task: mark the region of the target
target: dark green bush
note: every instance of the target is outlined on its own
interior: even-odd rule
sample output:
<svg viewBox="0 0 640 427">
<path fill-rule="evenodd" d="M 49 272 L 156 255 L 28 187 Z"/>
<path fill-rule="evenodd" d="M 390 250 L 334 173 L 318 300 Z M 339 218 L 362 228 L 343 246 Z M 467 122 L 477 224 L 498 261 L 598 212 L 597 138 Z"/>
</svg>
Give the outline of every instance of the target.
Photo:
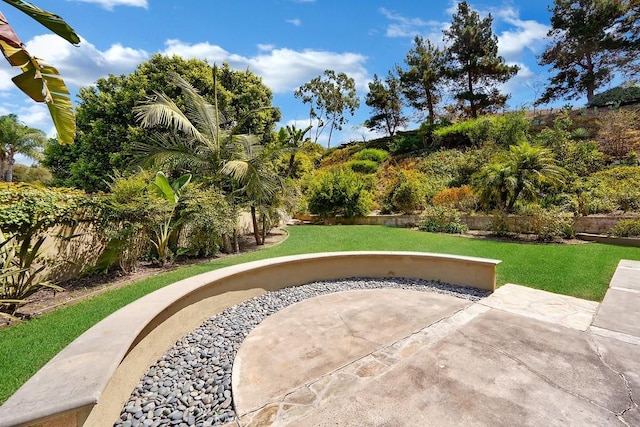
<svg viewBox="0 0 640 427">
<path fill-rule="evenodd" d="M 378 168 L 378 164 L 374 161 L 370 160 L 353 160 L 345 164 L 346 166 L 355 172 L 360 173 L 367 174 L 371 174 L 376 172 Z"/>
<path fill-rule="evenodd" d="M 360 216 L 366 216 L 371 210 L 373 203 L 372 195 L 359 175 L 349 169 L 336 169 L 317 173 L 310 182 L 308 190 L 308 203 L 309 211 L 322 217 L 336 216 L 340 215 L 349 218 Z"/>
<path fill-rule="evenodd" d="M 379 149 L 371 148 L 367 148 L 358 152 L 353 156 L 355 160 L 367 160 L 375 162 L 379 164 L 383 162 L 388 158 L 389 154 L 387 151 Z"/>
<path fill-rule="evenodd" d="M 460 214 L 457 210 L 443 206 L 427 206 L 423 212 L 418 223 L 418 227 L 421 231 L 432 232 L 439 232 L 453 234 L 463 234 L 468 231 L 468 227 L 461 222 Z"/>
<path fill-rule="evenodd" d="M 611 230 L 610 234 L 616 237 L 640 237 L 640 218 L 635 218 L 633 219 L 623 219 L 617 222 L 615 226 Z"/>
<path fill-rule="evenodd" d="M 407 133 L 405 134 L 399 134 L 393 137 L 392 138 L 388 145 L 389 147 L 389 151 L 393 154 L 400 154 L 407 153 L 423 149 L 424 148 L 424 144 L 422 136 L 417 133 Z"/>
<path fill-rule="evenodd" d="M 636 102 L 640 102 L 640 86 L 636 85 L 621 85 L 623 86 L 618 86 L 598 94 L 594 95 L 588 105 L 591 107 L 604 107 L 611 106 L 615 107 Z"/>
</svg>

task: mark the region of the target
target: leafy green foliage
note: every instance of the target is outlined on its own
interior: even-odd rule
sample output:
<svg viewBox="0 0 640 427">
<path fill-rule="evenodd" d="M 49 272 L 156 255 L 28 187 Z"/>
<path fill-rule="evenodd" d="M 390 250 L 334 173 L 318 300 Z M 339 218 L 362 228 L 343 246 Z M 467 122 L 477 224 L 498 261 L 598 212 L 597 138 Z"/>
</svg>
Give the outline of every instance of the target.
<svg viewBox="0 0 640 427">
<path fill-rule="evenodd" d="M 421 115 L 427 112 L 427 122 L 433 126 L 437 119 L 436 110 L 442 96 L 441 88 L 445 75 L 446 52 L 436 46 L 427 38 L 416 36 L 414 40 L 414 45 L 405 58 L 407 70 L 397 67 L 403 93 L 412 107 Z"/>
<path fill-rule="evenodd" d="M 44 272 L 46 265 L 43 254 L 44 236 L 35 238 L 35 242 L 31 241 L 35 236 L 31 233 L 23 236 L 21 241 L 17 240 L 18 235 L 5 236 L 0 228 L 0 316 L 7 315 L 12 316 L 20 305 L 24 303 L 24 300 L 43 287 L 47 287 L 58 290 L 62 289 L 46 281 Z"/>
<path fill-rule="evenodd" d="M 498 84 L 506 82 L 518 72 L 519 67 L 506 65 L 503 57 L 498 55 L 498 40 L 492 29 L 492 18 L 491 14 L 481 19 L 477 11 L 473 10 L 465 0 L 457 4 L 457 8 L 450 27 L 444 31 L 445 38 L 450 44 L 448 51 L 450 58 L 446 73 L 458 85 L 454 97 L 458 100 L 466 117 L 477 118 L 481 113 L 495 112 L 505 104 L 508 96 L 500 94 L 497 88 Z"/>
<path fill-rule="evenodd" d="M 547 35 L 552 41 L 540 57 L 540 65 L 550 65 L 555 74 L 550 78 L 548 86 L 537 103 L 543 104 L 555 99 L 574 99 L 586 94 L 588 102 L 592 100 L 596 90 L 612 80 L 616 73 L 630 71 L 636 66 L 637 43 L 628 43 L 627 35 L 632 34 L 624 21 L 633 2 L 619 1 L 569 0 L 555 0 L 552 10 L 551 27 Z M 631 19 L 629 24 L 637 27 L 637 19 Z"/>
<path fill-rule="evenodd" d="M 366 148 L 361 150 L 354 154 L 353 158 L 357 160 L 369 160 L 378 163 L 378 164 L 383 162 L 389 157 L 389 153 L 385 150 L 370 148 Z"/>
<path fill-rule="evenodd" d="M 489 207 L 496 207 L 511 212 L 517 200 L 521 197 L 525 200 L 536 200 L 543 189 L 560 187 L 564 182 L 566 171 L 557 165 L 555 158 L 546 148 L 532 146 L 527 142 L 522 142 L 516 145 L 512 145 L 506 153 L 496 156 L 492 162 L 481 169 L 474 177 L 474 187 L 480 198 L 480 202 Z"/>
<path fill-rule="evenodd" d="M 41 131 L 27 126 L 20 122 L 14 114 L 3 116 L 0 117 L 0 181 L 13 182 L 13 167 L 15 163 L 15 154 L 21 154 L 36 159 L 40 159 L 41 155 L 41 148 L 45 145 L 46 139 L 45 134 Z"/>
<path fill-rule="evenodd" d="M 636 85 L 622 85 L 607 90 L 598 94 L 594 95 L 590 102 L 587 104 L 591 107 L 617 107 L 628 104 L 636 103 L 640 103 L 640 86 Z"/>
<path fill-rule="evenodd" d="M 15 164 L 13 170 L 13 181 L 15 182 L 38 183 L 42 184 L 51 182 L 53 178 L 52 174 L 47 168 L 39 166 L 34 165 L 28 166 L 21 164 Z"/>
<path fill-rule="evenodd" d="M 365 184 L 359 175 L 348 169 L 337 169 L 329 171 L 320 172 L 312 177 L 308 190 L 308 206 L 311 213 L 320 215 L 322 217 L 336 216 L 340 215 L 349 218 L 366 215 L 370 212 L 373 202 L 372 197 Z"/>
<path fill-rule="evenodd" d="M 7 232 L 25 235 L 31 232 L 38 233 L 60 223 L 67 223 L 76 220 L 86 203 L 85 193 L 79 190 L 47 188 L 32 184 L 22 183 L 0 183 L 0 228 Z"/>
<path fill-rule="evenodd" d="M 375 73 L 374 80 L 368 84 L 369 88 L 369 92 L 366 96 L 365 104 L 373 109 L 373 116 L 366 120 L 364 126 L 370 129 L 384 131 L 387 135 L 391 136 L 395 135 L 396 131 L 408 123 L 408 118 L 403 115 L 403 109 L 404 103 L 401 96 L 400 83 L 399 79 L 391 72 L 389 72 L 383 83 Z"/>
<path fill-rule="evenodd" d="M 617 222 L 611 230 L 611 234 L 616 237 L 640 237 L 640 218 L 635 218 L 633 219 L 623 219 Z"/>
<path fill-rule="evenodd" d="M 55 178 L 55 184 L 84 189 L 90 192 L 106 189 L 114 170 L 125 172 L 135 160 L 135 147 L 150 140 L 151 132 L 141 127 L 136 121 L 134 107 L 159 93 L 163 93 L 170 99 L 174 100 L 177 109 L 184 109 L 186 96 L 170 77 L 174 74 L 180 75 L 196 89 L 202 97 L 210 103 L 214 102 L 214 83 L 210 65 L 205 61 L 194 59 L 186 60 L 176 56 L 169 57 L 156 54 L 142 64 L 131 74 L 98 79 L 95 86 L 81 88 L 78 95 L 80 100 L 77 110 L 78 137 L 73 145 L 61 145 L 55 142 L 46 147 L 43 164 L 50 168 Z M 215 87 L 220 110 L 229 122 L 237 121 L 237 132 L 252 132 L 258 139 L 271 140 L 275 123 L 281 118 L 278 109 L 268 108 L 262 109 L 254 116 L 247 117 L 247 112 L 271 105 L 272 93 L 259 79 L 248 71 L 234 71 L 224 64 Z"/>
<path fill-rule="evenodd" d="M 449 147 L 457 147 L 472 146 L 479 147 L 486 143 L 493 143 L 498 146 L 505 148 L 528 139 L 531 123 L 522 111 L 508 113 L 498 116 L 485 116 L 475 119 L 464 120 L 454 124 L 440 128 L 434 131 L 434 136 L 440 138 L 442 146 Z"/>
<path fill-rule="evenodd" d="M 359 99 L 356 91 L 355 80 L 344 73 L 336 73 L 332 70 L 325 70 L 323 74 L 314 78 L 300 87 L 295 91 L 294 96 L 301 99 L 303 103 L 310 105 L 310 120 L 318 119 L 319 123 L 316 128 L 316 132 L 313 141 L 317 142 L 321 133 L 329 126 L 329 134 L 327 146 L 330 146 L 333 130 L 341 130 L 346 121 L 345 112 L 354 115 L 355 111 L 359 106 Z"/>
<path fill-rule="evenodd" d="M 543 208 L 538 205 L 529 205 L 520 212 L 523 217 L 523 232 L 530 233 L 536 235 L 538 240 L 543 241 L 552 241 L 564 238 L 572 238 L 575 234 L 573 227 L 573 217 L 563 212 L 558 207 Z"/>
<path fill-rule="evenodd" d="M 355 172 L 360 173 L 367 174 L 371 174 L 376 172 L 378 168 L 378 163 L 372 160 L 353 160 L 345 164 L 346 166 Z"/>
<path fill-rule="evenodd" d="M 186 192 L 180 200 L 179 212 L 181 225 L 181 237 L 182 245 L 190 256 L 212 256 L 222 247 L 224 235 L 232 235 L 236 226 L 236 219 L 239 213 L 237 207 L 232 206 L 217 188 L 208 188 L 198 185 L 193 185 L 188 187 Z"/>
<path fill-rule="evenodd" d="M 579 193 L 578 198 L 581 214 L 602 213 L 611 212 L 616 210 L 629 211 L 640 209 L 640 166 L 618 166 L 598 172 L 586 178 L 578 189 Z"/>
<path fill-rule="evenodd" d="M 418 223 L 418 229 L 427 232 L 437 232 L 453 234 L 463 234 L 468 231 L 468 227 L 462 223 L 459 212 L 455 209 L 444 206 L 433 206 L 429 205 L 423 212 Z"/>
</svg>

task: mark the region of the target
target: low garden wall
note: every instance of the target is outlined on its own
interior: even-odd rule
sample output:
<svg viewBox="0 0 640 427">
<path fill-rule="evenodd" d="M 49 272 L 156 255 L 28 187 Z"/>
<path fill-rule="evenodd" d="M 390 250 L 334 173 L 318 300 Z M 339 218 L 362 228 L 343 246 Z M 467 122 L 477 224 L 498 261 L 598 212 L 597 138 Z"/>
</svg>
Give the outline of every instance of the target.
<svg viewBox="0 0 640 427">
<path fill-rule="evenodd" d="M 320 280 L 327 280 L 359 276 L 374 277 L 401 277 L 435 280 L 494 291 L 497 260 L 437 254 L 409 252 L 338 252 L 299 255 L 256 261 L 220 269 L 177 282 L 141 298 L 109 316 L 81 335 L 49 362 L 0 407 L 0 427 L 27 425 L 44 427 L 63 426 L 102 426 L 117 418 L 126 400 L 144 372 L 180 338 L 210 317 L 231 306 L 269 291 Z"/>
<path fill-rule="evenodd" d="M 350 218 L 352 219 L 338 217 L 327 219 L 330 223 L 350 225 L 379 225 L 399 227 L 415 227 L 420 219 L 420 215 L 371 215 L 366 217 Z M 574 229 L 576 233 L 607 234 L 621 219 L 638 218 L 638 215 L 620 215 L 616 216 L 600 215 L 591 215 L 577 218 L 574 222 Z M 490 230 L 492 226 L 493 217 L 489 215 L 463 215 L 460 220 L 472 230 Z M 510 231 L 517 232 L 525 232 L 529 226 L 527 217 L 511 215 L 505 219 Z M 309 215 L 300 215 L 295 218 L 302 221 L 317 222 L 319 217 Z"/>
</svg>

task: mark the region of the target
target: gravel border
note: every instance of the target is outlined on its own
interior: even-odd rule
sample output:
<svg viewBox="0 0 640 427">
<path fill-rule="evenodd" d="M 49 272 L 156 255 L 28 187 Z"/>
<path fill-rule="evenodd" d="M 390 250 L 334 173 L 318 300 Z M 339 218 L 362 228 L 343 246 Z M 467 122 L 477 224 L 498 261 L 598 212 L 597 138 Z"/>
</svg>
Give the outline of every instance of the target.
<svg viewBox="0 0 640 427">
<path fill-rule="evenodd" d="M 114 426 L 121 427 L 152 426 L 213 426 L 233 421 L 237 418 L 232 405 L 231 382 L 232 366 L 236 353 L 245 337 L 268 316 L 288 306 L 309 298 L 336 292 L 355 290 L 391 288 L 440 293 L 474 301 L 489 295 L 488 291 L 417 279 L 391 278 L 350 278 L 311 283 L 270 292 L 226 309 L 208 320 L 176 343 L 171 349 L 148 370 L 134 390 Z"/>
</svg>

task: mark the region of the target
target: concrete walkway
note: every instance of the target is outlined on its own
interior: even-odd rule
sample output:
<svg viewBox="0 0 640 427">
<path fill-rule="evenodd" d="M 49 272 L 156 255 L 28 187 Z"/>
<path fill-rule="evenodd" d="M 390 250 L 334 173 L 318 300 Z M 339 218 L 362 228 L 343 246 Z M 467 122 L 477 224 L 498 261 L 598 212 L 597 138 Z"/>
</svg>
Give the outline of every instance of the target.
<svg viewBox="0 0 640 427">
<path fill-rule="evenodd" d="M 602 304 L 511 285 L 504 285 L 488 298 L 475 303 L 444 295 L 398 290 L 351 291 L 309 299 L 284 309 L 265 320 L 246 339 L 237 354 L 233 369 L 233 395 L 235 407 L 243 426 L 399 426 L 404 425 L 455 426 L 497 426 L 640 425 L 640 261 L 621 261 Z"/>
</svg>

